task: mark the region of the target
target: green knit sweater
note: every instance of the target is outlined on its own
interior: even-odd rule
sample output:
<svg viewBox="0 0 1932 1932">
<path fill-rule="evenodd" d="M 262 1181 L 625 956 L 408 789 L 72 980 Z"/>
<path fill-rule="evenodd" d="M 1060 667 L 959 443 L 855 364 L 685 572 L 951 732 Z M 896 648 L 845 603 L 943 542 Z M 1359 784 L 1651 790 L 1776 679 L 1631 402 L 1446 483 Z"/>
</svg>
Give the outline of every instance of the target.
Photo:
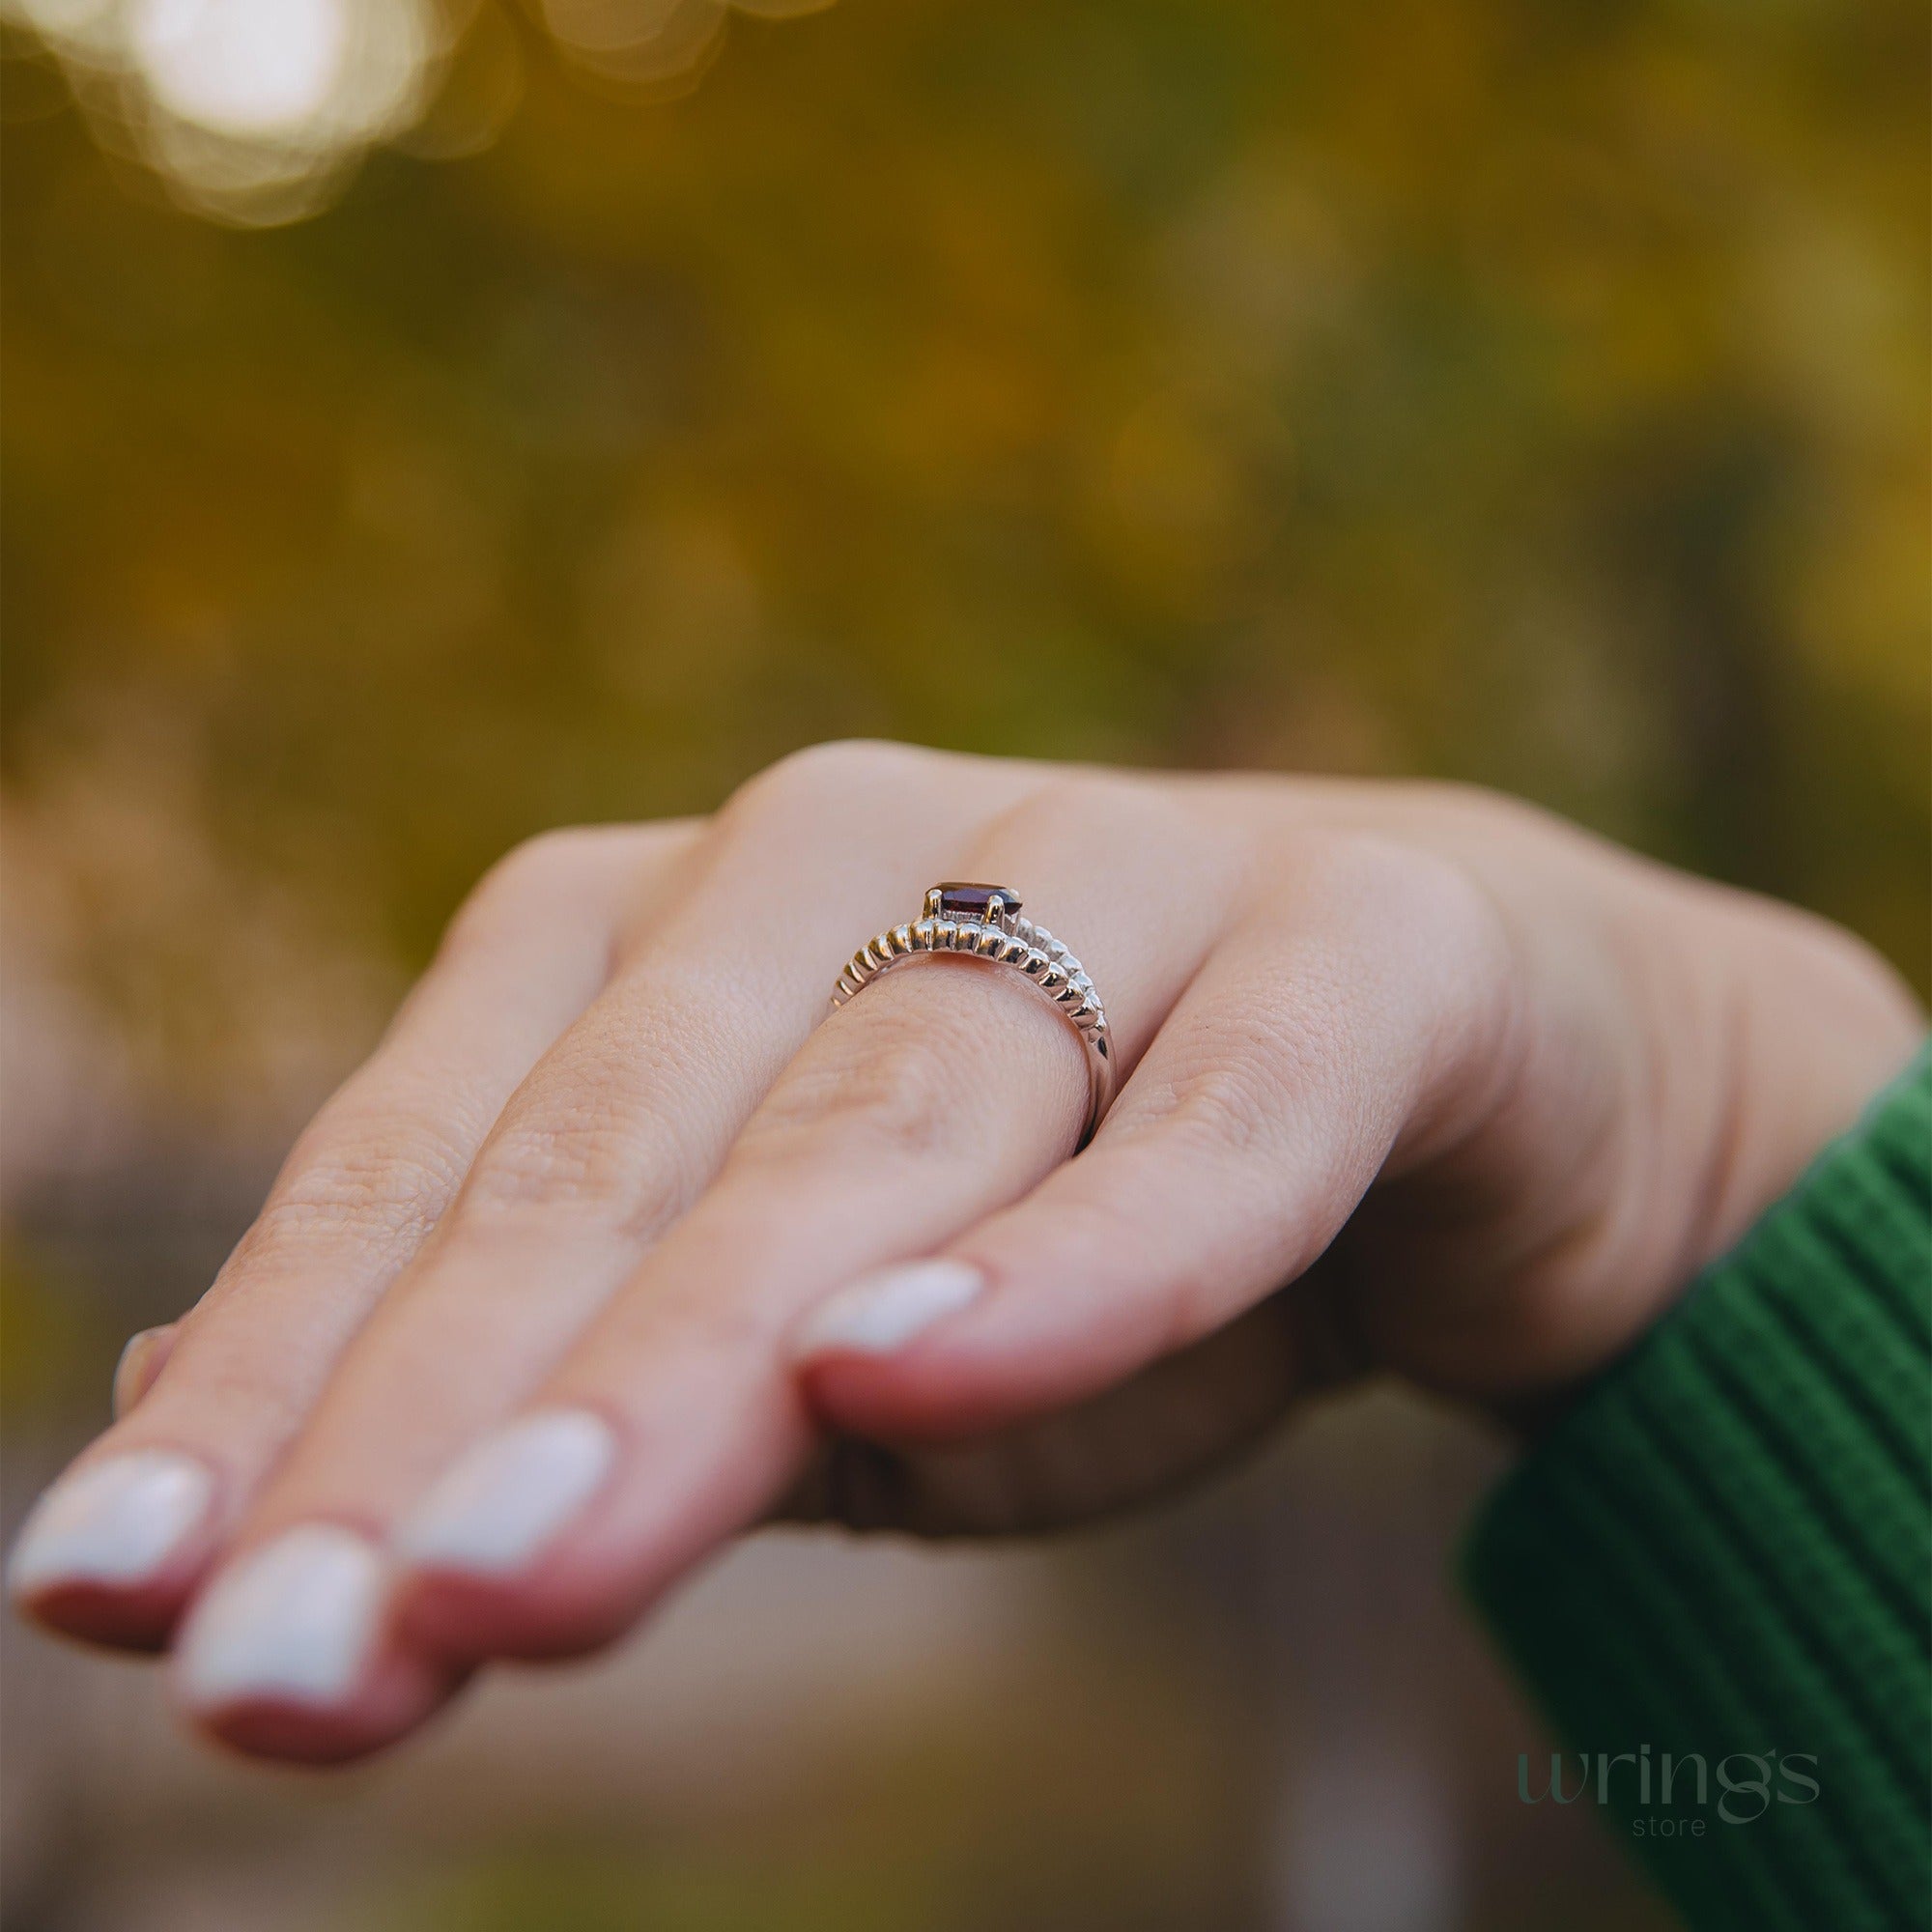
<svg viewBox="0 0 1932 1932">
<path fill-rule="evenodd" d="M 1632 1354 L 1602 1378 L 1488 1503 L 1466 1549 L 1466 1579 L 1477 1604 L 1541 1701 L 1567 1750 L 1520 1762 L 1518 1794 L 1527 1804 L 1602 1804 L 1692 1927 L 1844 1932 L 1932 1925 L 1932 1054 L 1927 1054 Z"/>
</svg>

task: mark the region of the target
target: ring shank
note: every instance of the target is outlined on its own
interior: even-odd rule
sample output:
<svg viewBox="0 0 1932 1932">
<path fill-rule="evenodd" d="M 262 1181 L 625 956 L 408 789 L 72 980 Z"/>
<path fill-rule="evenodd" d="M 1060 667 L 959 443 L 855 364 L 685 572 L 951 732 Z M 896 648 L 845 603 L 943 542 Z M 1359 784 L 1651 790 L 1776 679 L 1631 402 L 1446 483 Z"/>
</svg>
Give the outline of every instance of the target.
<svg viewBox="0 0 1932 1932">
<path fill-rule="evenodd" d="M 844 1005 L 879 976 L 909 959 L 928 953 L 975 957 L 1014 969 L 1058 1009 L 1081 1039 L 1089 1073 L 1089 1106 L 1078 1148 L 1089 1144 L 1113 1097 L 1116 1076 L 1111 1036 L 1104 1009 L 1084 969 L 1065 945 L 1033 922 L 1013 913 L 996 923 L 930 916 L 880 932 L 856 953 L 839 976 L 830 1001 L 835 1009 Z"/>
</svg>

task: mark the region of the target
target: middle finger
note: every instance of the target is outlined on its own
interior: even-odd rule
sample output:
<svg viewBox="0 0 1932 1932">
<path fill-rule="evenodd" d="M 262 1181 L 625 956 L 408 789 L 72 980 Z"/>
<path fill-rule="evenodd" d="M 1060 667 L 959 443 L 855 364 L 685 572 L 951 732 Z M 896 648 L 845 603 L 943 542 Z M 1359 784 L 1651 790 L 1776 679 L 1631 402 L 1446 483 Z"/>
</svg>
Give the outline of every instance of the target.
<svg viewBox="0 0 1932 1932">
<path fill-rule="evenodd" d="M 911 961 L 835 1014 L 807 1043 L 755 1113 L 715 1185 L 631 1277 L 510 1427 L 482 1441 L 438 1484 L 403 1529 L 405 1629 L 427 1647 L 467 1662 L 487 1654 L 549 1655 L 584 1649 L 624 1630 L 669 1581 L 726 1536 L 759 1519 L 803 1465 L 814 1434 L 789 1360 L 787 1341 L 802 1314 L 855 1276 L 926 1254 L 991 1208 L 1020 1197 L 1070 1151 L 1087 1101 L 1082 1051 L 1068 1024 L 1014 971 L 941 954 Z M 1020 806 L 965 855 L 969 876 L 1013 879 L 1080 951 L 1105 1001 L 1124 1063 L 1131 1065 L 1200 963 L 1239 886 L 1241 853 L 1148 786 L 1094 781 Z M 1138 877 L 1161 881 L 1155 903 L 1120 889 Z"/>
<path fill-rule="evenodd" d="M 447 1672 L 380 1650 L 382 1543 L 397 1507 L 472 1435 L 517 1404 L 708 1179 L 751 1109 L 818 1017 L 823 998 L 792 962 L 839 945 L 850 924 L 896 902 L 962 837 L 958 784 L 934 782 L 950 762 L 885 749 L 806 758 L 756 782 L 713 826 L 681 898 L 635 937 L 609 988 L 512 1096 L 431 1243 L 397 1283 L 330 1378 L 303 1430 L 238 1529 L 228 1561 L 189 1614 L 174 1677 L 188 1710 L 231 1742 L 286 1754 L 338 1757 L 417 1720 L 448 1689 Z M 876 789 L 892 780 L 897 810 L 876 824 Z M 984 791 L 1023 782 L 1001 768 Z"/>
</svg>

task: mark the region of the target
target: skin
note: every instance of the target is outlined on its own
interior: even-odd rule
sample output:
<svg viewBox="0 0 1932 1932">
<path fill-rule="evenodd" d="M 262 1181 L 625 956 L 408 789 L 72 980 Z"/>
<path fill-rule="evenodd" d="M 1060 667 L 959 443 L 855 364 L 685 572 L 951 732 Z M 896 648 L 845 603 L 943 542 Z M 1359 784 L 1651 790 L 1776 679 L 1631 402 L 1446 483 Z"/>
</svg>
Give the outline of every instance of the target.
<svg viewBox="0 0 1932 1932">
<path fill-rule="evenodd" d="M 520 1412 L 570 1405 L 607 1417 L 621 1448 L 604 1487 L 525 1567 L 497 1577 L 401 1565 L 382 1638 L 352 1690 L 325 1708 L 250 1702 L 187 1714 L 210 1734 L 256 1754 L 336 1762 L 405 1736 L 492 1658 L 577 1655 L 612 1640 L 727 1538 L 778 1514 L 936 1535 L 1023 1532 L 1074 1523 L 1186 1485 L 1322 1387 L 1381 1370 L 1531 1423 L 1631 1344 L 1911 1058 L 1924 1022 L 1898 980 L 1860 942 L 1807 915 L 1650 865 L 1511 800 L 1446 786 L 1129 775 L 853 743 L 797 753 L 748 784 L 709 821 L 555 833 L 518 850 L 483 881 L 380 1048 L 301 1136 L 260 1216 L 203 1300 L 176 1326 L 135 1338 L 117 1377 L 118 1418 L 79 1465 L 141 1448 L 188 1451 L 216 1473 L 215 1503 L 198 1532 L 139 1586 L 43 1589 L 25 1606 L 51 1628 L 125 1648 L 162 1648 L 221 1568 L 296 1524 L 346 1524 L 380 1545 L 461 1452 Z M 908 963 L 828 1015 L 830 980 L 864 936 L 916 914 L 925 886 L 942 877 L 1009 880 L 1084 959 L 1113 1020 L 1123 1083 L 1094 1143 L 1074 1160 L 1087 1080 L 1073 1031 L 1016 974 L 944 956 Z M 829 1297 L 878 1266 L 933 1255 L 976 1263 L 986 1292 L 893 1350 L 801 1350 L 802 1323 Z"/>
</svg>

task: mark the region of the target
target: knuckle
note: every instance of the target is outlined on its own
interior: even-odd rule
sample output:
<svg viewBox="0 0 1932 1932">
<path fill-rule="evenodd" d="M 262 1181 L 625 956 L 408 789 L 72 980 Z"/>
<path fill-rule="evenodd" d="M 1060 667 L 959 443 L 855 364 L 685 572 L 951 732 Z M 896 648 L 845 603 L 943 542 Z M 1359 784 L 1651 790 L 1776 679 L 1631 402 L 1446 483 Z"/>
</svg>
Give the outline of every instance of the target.
<svg viewBox="0 0 1932 1932">
<path fill-rule="evenodd" d="M 1576 841 L 1579 835 L 1576 826 L 1548 808 L 1519 796 L 1466 781 L 1436 778 L 1420 778 L 1392 781 L 1389 795 L 1401 801 L 1411 818 L 1451 826 L 1463 835 L 1505 831 L 1513 835 Z"/>
<path fill-rule="evenodd" d="M 1052 771 L 1031 786 L 1025 794 L 992 821 L 983 838 L 995 851 L 1017 850 L 1035 855 L 1072 854 L 1132 845 L 1139 837 L 1163 841 L 1175 811 L 1170 800 L 1143 781 L 1119 775 Z"/>
<path fill-rule="evenodd" d="M 796 1064 L 769 1095 L 741 1139 L 738 1155 L 749 1162 L 815 1159 L 831 1150 L 869 1149 L 921 1157 L 948 1157 L 970 1146 L 984 1105 L 960 1080 L 960 1069 L 983 1058 L 984 1037 L 944 1014 L 921 1014 L 917 1020 L 881 1013 L 871 1015 L 843 1052 Z"/>
<path fill-rule="evenodd" d="M 493 866 L 476 888 L 473 896 L 480 900 L 518 898 L 548 884 L 552 880 L 574 869 L 589 854 L 601 848 L 612 836 L 612 828 L 594 826 L 574 826 L 551 829 L 522 840 Z"/>
<path fill-rule="evenodd" d="M 1400 960 L 1434 975 L 1445 989 L 1461 984 L 1463 972 L 1493 966 L 1507 951 L 1502 920 L 1495 901 L 1471 868 L 1449 853 L 1378 833 L 1349 832 L 1307 842 L 1295 857 L 1301 887 L 1298 912 L 1313 908 L 1333 923 L 1345 955 Z"/>
<path fill-rule="evenodd" d="M 995 823 L 995 831 L 1011 828 L 1023 833 L 1046 831 L 1071 824 L 1083 827 L 1116 802 L 1104 800 L 1104 788 L 1098 781 L 1056 771 L 1032 788 Z"/>
<path fill-rule="evenodd" d="M 869 794 L 874 788 L 929 765 L 936 754 L 919 749 L 879 740 L 849 739 L 822 742 L 787 753 L 739 786 L 722 809 L 719 817 L 728 824 L 744 816 L 789 815 L 860 791 Z"/>
<path fill-rule="evenodd" d="M 692 1191 L 674 1150 L 663 1144 L 651 1117 L 612 1094 L 593 1094 L 501 1126 L 487 1145 L 464 1187 L 456 1217 L 469 1229 L 566 1212 L 642 1235 L 662 1227 Z"/>
<path fill-rule="evenodd" d="M 116 1426 L 118 1440 L 132 1444 L 145 1438 L 179 1443 L 185 1440 L 232 1446 L 258 1444 L 269 1450 L 286 1441 L 299 1425 L 314 1388 L 311 1362 L 287 1349 L 265 1350 L 271 1312 L 264 1308 L 256 1321 L 241 1302 L 216 1303 L 212 1295 L 182 1321 L 180 1339 L 159 1377 Z"/>
<path fill-rule="evenodd" d="M 692 834 L 689 821 L 649 825 L 584 825 L 553 829 L 534 836 L 516 845 L 485 873 L 455 915 L 443 939 L 444 957 L 474 944 L 487 944 L 554 908 L 582 907 L 588 893 L 599 904 L 609 897 L 611 888 L 637 867 Z"/>
<path fill-rule="evenodd" d="M 626 1232 L 653 1233 L 697 1191 L 710 1173 L 702 1136 L 694 1136 L 688 1123 L 696 1102 L 732 1043 L 714 1013 L 669 982 L 639 977 L 596 1008 L 539 1064 L 484 1141 L 463 1189 L 457 1212 L 465 1222 L 485 1224 L 568 1207 Z"/>
<path fill-rule="evenodd" d="M 1203 1054 L 1191 1065 L 1137 1094 L 1131 1121 L 1123 1117 L 1120 1126 L 1125 1134 L 1158 1133 L 1175 1152 L 1196 1151 L 1215 1156 L 1245 1154 L 1268 1148 L 1277 1139 L 1290 1103 L 1288 1086 L 1279 1068 L 1298 1056 L 1286 1041 L 1269 1038 L 1257 1041 L 1251 1025 L 1239 1041 L 1229 1040 L 1227 1052 Z"/>
<path fill-rule="evenodd" d="M 1406 905 L 1418 892 L 1444 891 L 1467 876 L 1455 861 L 1395 836 L 1372 830 L 1346 830 L 1302 837 L 1297 853 L 1297 870 L 1313 892 L 1382 905 Z"/>
<path fill-rule="evenodd" d="M 446 955 L 492 935 L 504 924 L 526 917 L 533 902 L 551 892 L 559 878 L 575 869 L 578 859 L 601 835 L 599 828 L 565 828 L 544 832 L 523 841 L 495 863 L 475 885 L 450 923 L 441 949 Z"/>
<path fill-rule="evenodd" d="M 252 1263 L 279 1261 L 296 1252 L 312 1259 L 320 1249 L 357 1248 L 409 1250 L 436 1224 L 461 1181 L 462 1156 L 439 1123 L 427 1119 L 391 1115 L 372 1122 L 328 1121 L 316 1147 L 298 1153 L 237 1252 Z"/>
</svg>

